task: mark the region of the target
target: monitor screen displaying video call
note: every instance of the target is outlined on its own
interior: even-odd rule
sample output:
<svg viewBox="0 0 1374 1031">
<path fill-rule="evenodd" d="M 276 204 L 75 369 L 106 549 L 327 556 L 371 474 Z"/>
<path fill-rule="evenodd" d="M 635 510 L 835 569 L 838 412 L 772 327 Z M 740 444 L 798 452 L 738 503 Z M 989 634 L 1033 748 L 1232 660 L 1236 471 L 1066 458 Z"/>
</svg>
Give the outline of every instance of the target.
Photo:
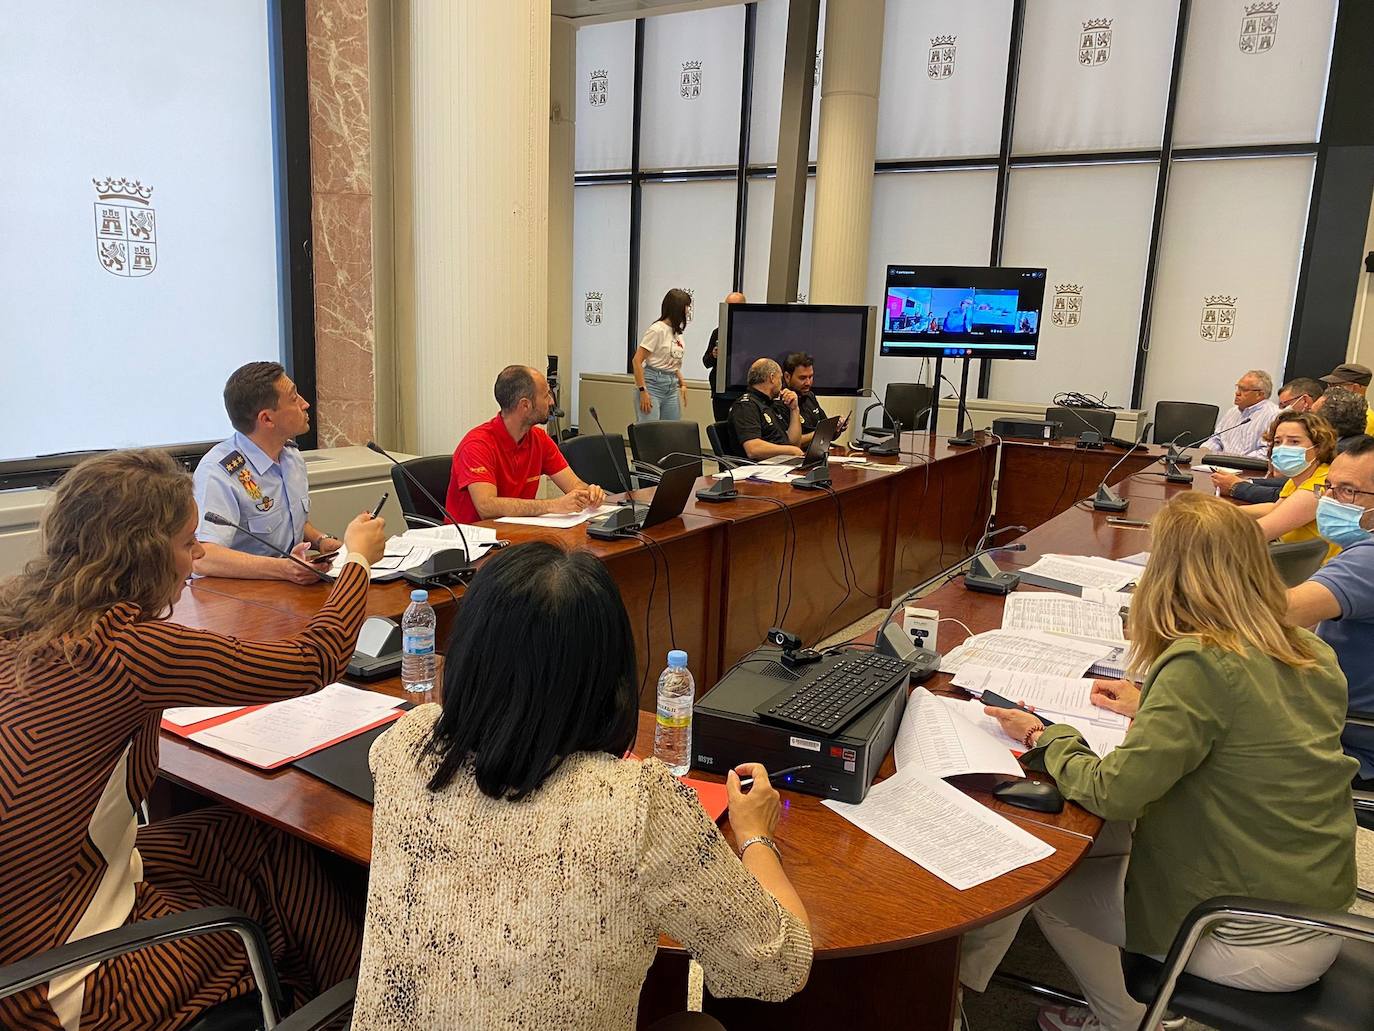
<svg viewBox="0 0 1374 1031">
<path fill-rule="evenodd" d="M 723 353 L 717 357 L 726 373 L 725 391 L 745 391 L 749 366 L 759 358 L 773 358 L 781 365 L 791 352 L 808 352 L 815 360 L 814 394 L 858 397 L 871 382 L 872 310 L 871 306 L 739 304 L 726 306 Z"/>
<path fill-rule="evenodd" d="M 882 356 L 907 357 L 957 357 L 1031 359 L 1036 357 L 1046 274 L 1046 269 L 1028 268 L 888 265 L 880 350 Z"/>
</svg>

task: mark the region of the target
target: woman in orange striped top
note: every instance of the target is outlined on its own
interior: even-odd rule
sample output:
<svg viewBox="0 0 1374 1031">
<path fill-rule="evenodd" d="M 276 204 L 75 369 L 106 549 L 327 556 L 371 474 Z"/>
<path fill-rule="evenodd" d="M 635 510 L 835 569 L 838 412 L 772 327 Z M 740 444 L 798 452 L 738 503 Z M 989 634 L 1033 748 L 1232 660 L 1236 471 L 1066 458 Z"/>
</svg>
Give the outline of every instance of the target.
<svg viewBox="0 0 1374 1031">
<path fill-rule="evenodd" d="M 130 922 L 202 906 L 233 905 L 261 922 L 296 1003 L 354 973 L 360 944 L 360 913 L 328 881 L 303 843 L 223 808 L 211 808 L 139 828 L 134 815 L 156 777 L 160 718 L 165 707 L 267 702 L 313 691 L 337 678 L 351 654 L 364 616 L 370 562 L 382 554 L 382 522 L 363 515 L 344 534 L 349 557 L 326 603 L 301 634 L 269 644 L 243 641 L 165 621 L 199 553 L 191 480 L 165 453 L 145 450 L 110 453 L 85 461 L 63 478 L 43 524 L 43 552 L 18 576 L 0 583 L 0 965 Z M 59 1031 L 174 1029 L 251 986 L 244 951 L 231 936 L 213 935 L 143 950 L 52 981 L 46 986 L 0 1002 L 0 1026 Z"/>
</svg>

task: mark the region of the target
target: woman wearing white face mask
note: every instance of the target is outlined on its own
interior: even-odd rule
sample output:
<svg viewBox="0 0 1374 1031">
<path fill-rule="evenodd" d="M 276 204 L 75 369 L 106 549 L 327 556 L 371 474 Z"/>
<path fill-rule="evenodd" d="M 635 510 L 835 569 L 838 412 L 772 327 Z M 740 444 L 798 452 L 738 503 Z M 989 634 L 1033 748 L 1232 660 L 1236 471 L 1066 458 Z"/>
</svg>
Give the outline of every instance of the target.
<svg viewBox="0 0 1374 1031">
<path fill-rule="evenodd" d="M 1274 503 L 1254 505 L 1244 509 L 1245 513 L 1257 519 L 1267 539 L 1292 543 L 1320 538 L 1316 520 L 1318 501 L 1314 488 L 1324 483 L 1335 453 L 1336 433 L 1325 419 L 1310 412 L 1298 413 L 1290 410 L 1280 414 L 1274 423 L 1271 462 L 1277 472 L 1288 478 L 1280 493 L 1280 500 Z M 1330 542 L 1327 559 L 1339 552 L 1340 546 Z"/>
</svg>

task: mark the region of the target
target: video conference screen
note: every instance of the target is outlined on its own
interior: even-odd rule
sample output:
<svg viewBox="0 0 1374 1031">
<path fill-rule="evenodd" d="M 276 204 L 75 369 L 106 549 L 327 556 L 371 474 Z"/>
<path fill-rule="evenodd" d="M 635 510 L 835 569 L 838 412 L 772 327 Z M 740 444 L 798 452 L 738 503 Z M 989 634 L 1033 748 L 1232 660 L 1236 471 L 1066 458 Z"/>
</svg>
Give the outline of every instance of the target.
<svg viewBox="0 0 1374 1031">
<path fill-rule="evenodd" d="M 1037 351 L 1046 269 L 1027 268 L 888 265 L 880 352 L 883 356 L 1035 359 Z"/>
<path fill-rule="evenodd" d="M 728 306 L 725 354 L 719 357 L 725 361 L 726 378 L 725 391 L 745 391 L 749 366 L 760 357 L 773 358 L 781 365 L 792 352 L 808 352 L 815 360 L 814 394 L 852 396 L 861 395 L 871 382 L 871 308 L 864 306 L 740 304 Z"/>
</svg>

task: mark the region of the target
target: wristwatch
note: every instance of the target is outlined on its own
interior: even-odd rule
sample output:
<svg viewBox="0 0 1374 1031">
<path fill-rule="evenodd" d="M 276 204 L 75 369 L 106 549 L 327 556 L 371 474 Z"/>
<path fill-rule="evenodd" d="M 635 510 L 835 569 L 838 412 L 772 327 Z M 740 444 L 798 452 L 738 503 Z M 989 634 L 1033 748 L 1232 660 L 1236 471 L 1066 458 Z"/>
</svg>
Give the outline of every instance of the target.
<svg viewBox="0 0 1374 1031">
<path fill-rule="evenodd" d="M 637 388 L 638 392 L 643 393 L 647 393 L 647 388 L 644 386 L 638 386 Z"/>
<path fill-rule="evenodd" d="M 741 844 L 739 851 L 741 858 L 750 846 L 756 844 L 763 844 L 773 852 L 780 862 L 782 861 L 780 851 L 774 840 L 770 837 L 765 835 L 760 835 L 749 838 Z"/>
</svg>

